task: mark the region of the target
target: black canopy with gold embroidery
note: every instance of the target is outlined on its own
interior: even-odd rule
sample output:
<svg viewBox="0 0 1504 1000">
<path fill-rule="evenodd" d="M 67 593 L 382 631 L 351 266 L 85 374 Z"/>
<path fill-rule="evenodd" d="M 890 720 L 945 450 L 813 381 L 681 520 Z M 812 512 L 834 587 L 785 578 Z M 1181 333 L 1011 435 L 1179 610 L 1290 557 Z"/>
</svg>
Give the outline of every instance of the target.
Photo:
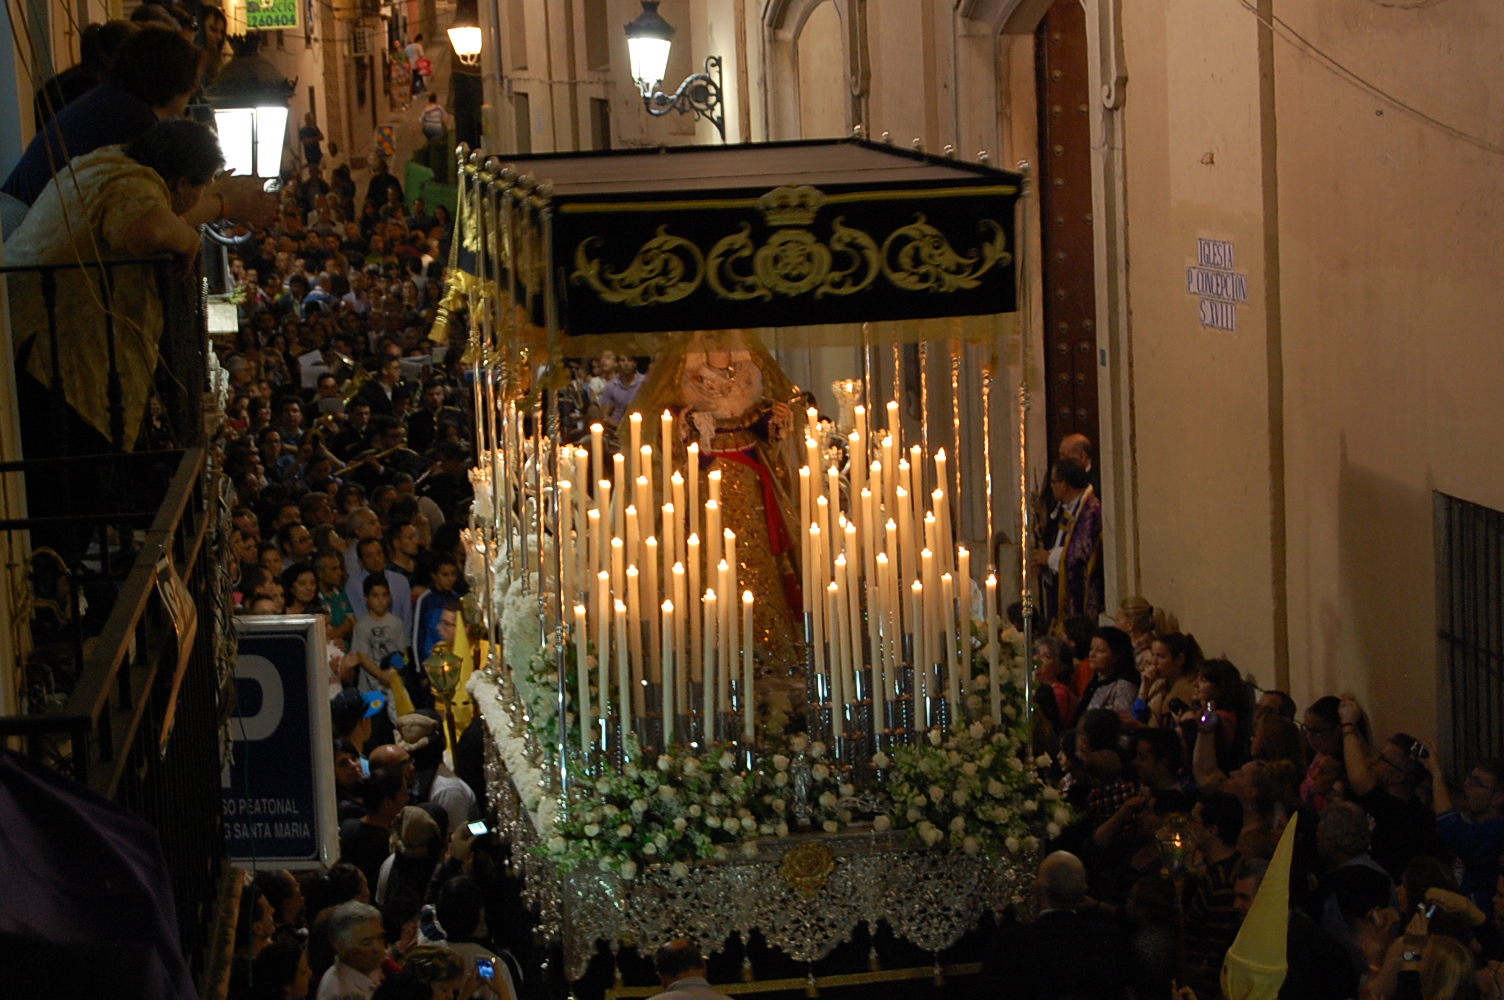
<svg viewBox="0 0 1504 1000">
<path fill-rule="evenodd" d="M 1021 178 L 1016 174 L 855 139 L 723 146 L 699 146 L 521 157 L 507 161 L 515 170 L 551 184 L 552 265 L 562 328 L 570 335 L 765 327 L 1007 313 L 1016 311 L 1014 214 Z"/>
</svg>

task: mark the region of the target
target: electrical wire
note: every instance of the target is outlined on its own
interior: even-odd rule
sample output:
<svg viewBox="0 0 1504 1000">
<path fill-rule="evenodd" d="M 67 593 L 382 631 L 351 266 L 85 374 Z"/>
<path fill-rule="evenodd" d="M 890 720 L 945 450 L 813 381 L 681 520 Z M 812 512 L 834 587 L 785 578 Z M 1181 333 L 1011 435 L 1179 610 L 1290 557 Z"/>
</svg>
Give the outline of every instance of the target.
<svg viewBox="0 0 1504 1000">
<path fill-rule="evenodd" d="M 1238 4 L 1272 32 L 1335 75 L 1393 108 L 1454 138 L 1493 154 L 1504 155 L 1504 146 L 1445 122 L 1388 92 L 1360 75 L 1310 41 L 1276 15 L 1263 16 L 1251 0 L 1235 0 Z M 1433 6 L 1445 0 L 1418 0 L 1405 9 L 1414 9 L 1424 6 Z M 1380 6 L 1399 6 L 1377 0 L 1368 0 Z"/>
</svg>

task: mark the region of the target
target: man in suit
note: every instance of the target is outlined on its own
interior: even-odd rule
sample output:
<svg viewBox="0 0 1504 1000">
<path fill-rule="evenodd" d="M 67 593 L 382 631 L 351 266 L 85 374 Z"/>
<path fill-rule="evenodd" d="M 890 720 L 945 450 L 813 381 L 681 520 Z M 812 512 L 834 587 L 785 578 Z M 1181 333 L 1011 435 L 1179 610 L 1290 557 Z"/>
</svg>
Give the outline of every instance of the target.
<svg viewBox="0 0 1504 1000">
<path fill-rule="evenodd" d="M 1002 927 L 982 968 L 981 990 L 994 996 L 1031 1000 L 1113 1000 L 1125 996 L 1130 960 L 1127 938 L 1117 926 L 1077 913 L 1086 897 L 1087 875 L 1081 860 L 1071 853 L 1058 851 L 1043 859 L 1034 886 L 1039 910 L 1034 922 Z"/>
<path fill-rule="evenodd" d="M 724 996 L 713 989 L 706 978 L 706 961 L 697 943 L 689 939 L 679 938 L 662 945 L 655 954 L 655 970 L 664 989 L 650 1000 L 725 1000 Z"/>
</svg>

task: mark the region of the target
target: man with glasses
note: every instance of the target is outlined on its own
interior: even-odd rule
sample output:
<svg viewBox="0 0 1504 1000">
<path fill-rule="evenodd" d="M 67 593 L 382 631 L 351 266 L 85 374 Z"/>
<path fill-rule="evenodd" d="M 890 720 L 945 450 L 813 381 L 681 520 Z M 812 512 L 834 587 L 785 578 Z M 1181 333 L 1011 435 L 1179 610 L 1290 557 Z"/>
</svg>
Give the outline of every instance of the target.
<svg viewBox="0 0 1504 1000">
<path fill-rule="evenodd" d="M 1428 739 L 1422 743 L 1427 752 L 1423 760 L 1433 779 L 1433 806 L 1436 816 L 1436 831 L 1443 843 L 1454 852 L 1462 867 L 1460 890 L 1485 912 L 1489 912 L 1500 871 L 1500 855 L 1504 848 L 1504 760 L 1492 757 L 1480 760 L 1463 781 L 1460 800 L 1454 801 L 1436 744 Z"/>
<path fill-rule="evenodd" d="M 1412 735 L 1397 733 L 1378 746 L 1377 755 L 1372 755 L 1357 725 L 1364 712 L 1352 695 L 1343 695 L 1339 709 L 1340 729 L 1343 745 L 1343 756 L 1353 800 L 1373 817 L 1372 856 L 1394 879 L 1399 880 L 1407 863 L 1420 854 L 1446 858 L 1449 854 L 1437 836 L 1433 815 L 1415 793 L 1426 772 L 1421 762 L 1429 753 Z"/>
</svg>

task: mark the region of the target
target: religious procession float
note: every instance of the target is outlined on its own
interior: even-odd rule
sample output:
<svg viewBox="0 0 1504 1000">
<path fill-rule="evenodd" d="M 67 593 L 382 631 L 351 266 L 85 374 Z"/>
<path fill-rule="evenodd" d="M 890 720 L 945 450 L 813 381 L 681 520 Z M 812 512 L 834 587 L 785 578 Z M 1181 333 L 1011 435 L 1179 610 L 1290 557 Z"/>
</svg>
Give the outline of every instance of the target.
<svg viewBox="0 0 1504 1000">
<path fill-rule="evenodd" d="M 1038 846 L 1071 817 L 1041 777 L 1027 727 L 1027 638 L 1008 625 L 1002 609 L 1028 590 L 1020 556 L 995 540 L 1026 537 L 1023 379 L 1015 218 L 1021 175 L 860 139 L 527 157 L 504 162 L 461 147 L 459 231 L 446 310 L 467 311 L 479 442 L 467 571 L 486 642 L 467 688 L 489 731 L 488 792 L 543 937 L 562 947 L 565 977 L 578 981 L 597 956 L 689 935 L 714 952 L 755 935 L 800 963 L 816 963 L 865 925 L 935 955 L 1029 892 Z M 652 361 L 621 419 L 586 414 L 574 361 L 611 351 Z"/>
</svg>

